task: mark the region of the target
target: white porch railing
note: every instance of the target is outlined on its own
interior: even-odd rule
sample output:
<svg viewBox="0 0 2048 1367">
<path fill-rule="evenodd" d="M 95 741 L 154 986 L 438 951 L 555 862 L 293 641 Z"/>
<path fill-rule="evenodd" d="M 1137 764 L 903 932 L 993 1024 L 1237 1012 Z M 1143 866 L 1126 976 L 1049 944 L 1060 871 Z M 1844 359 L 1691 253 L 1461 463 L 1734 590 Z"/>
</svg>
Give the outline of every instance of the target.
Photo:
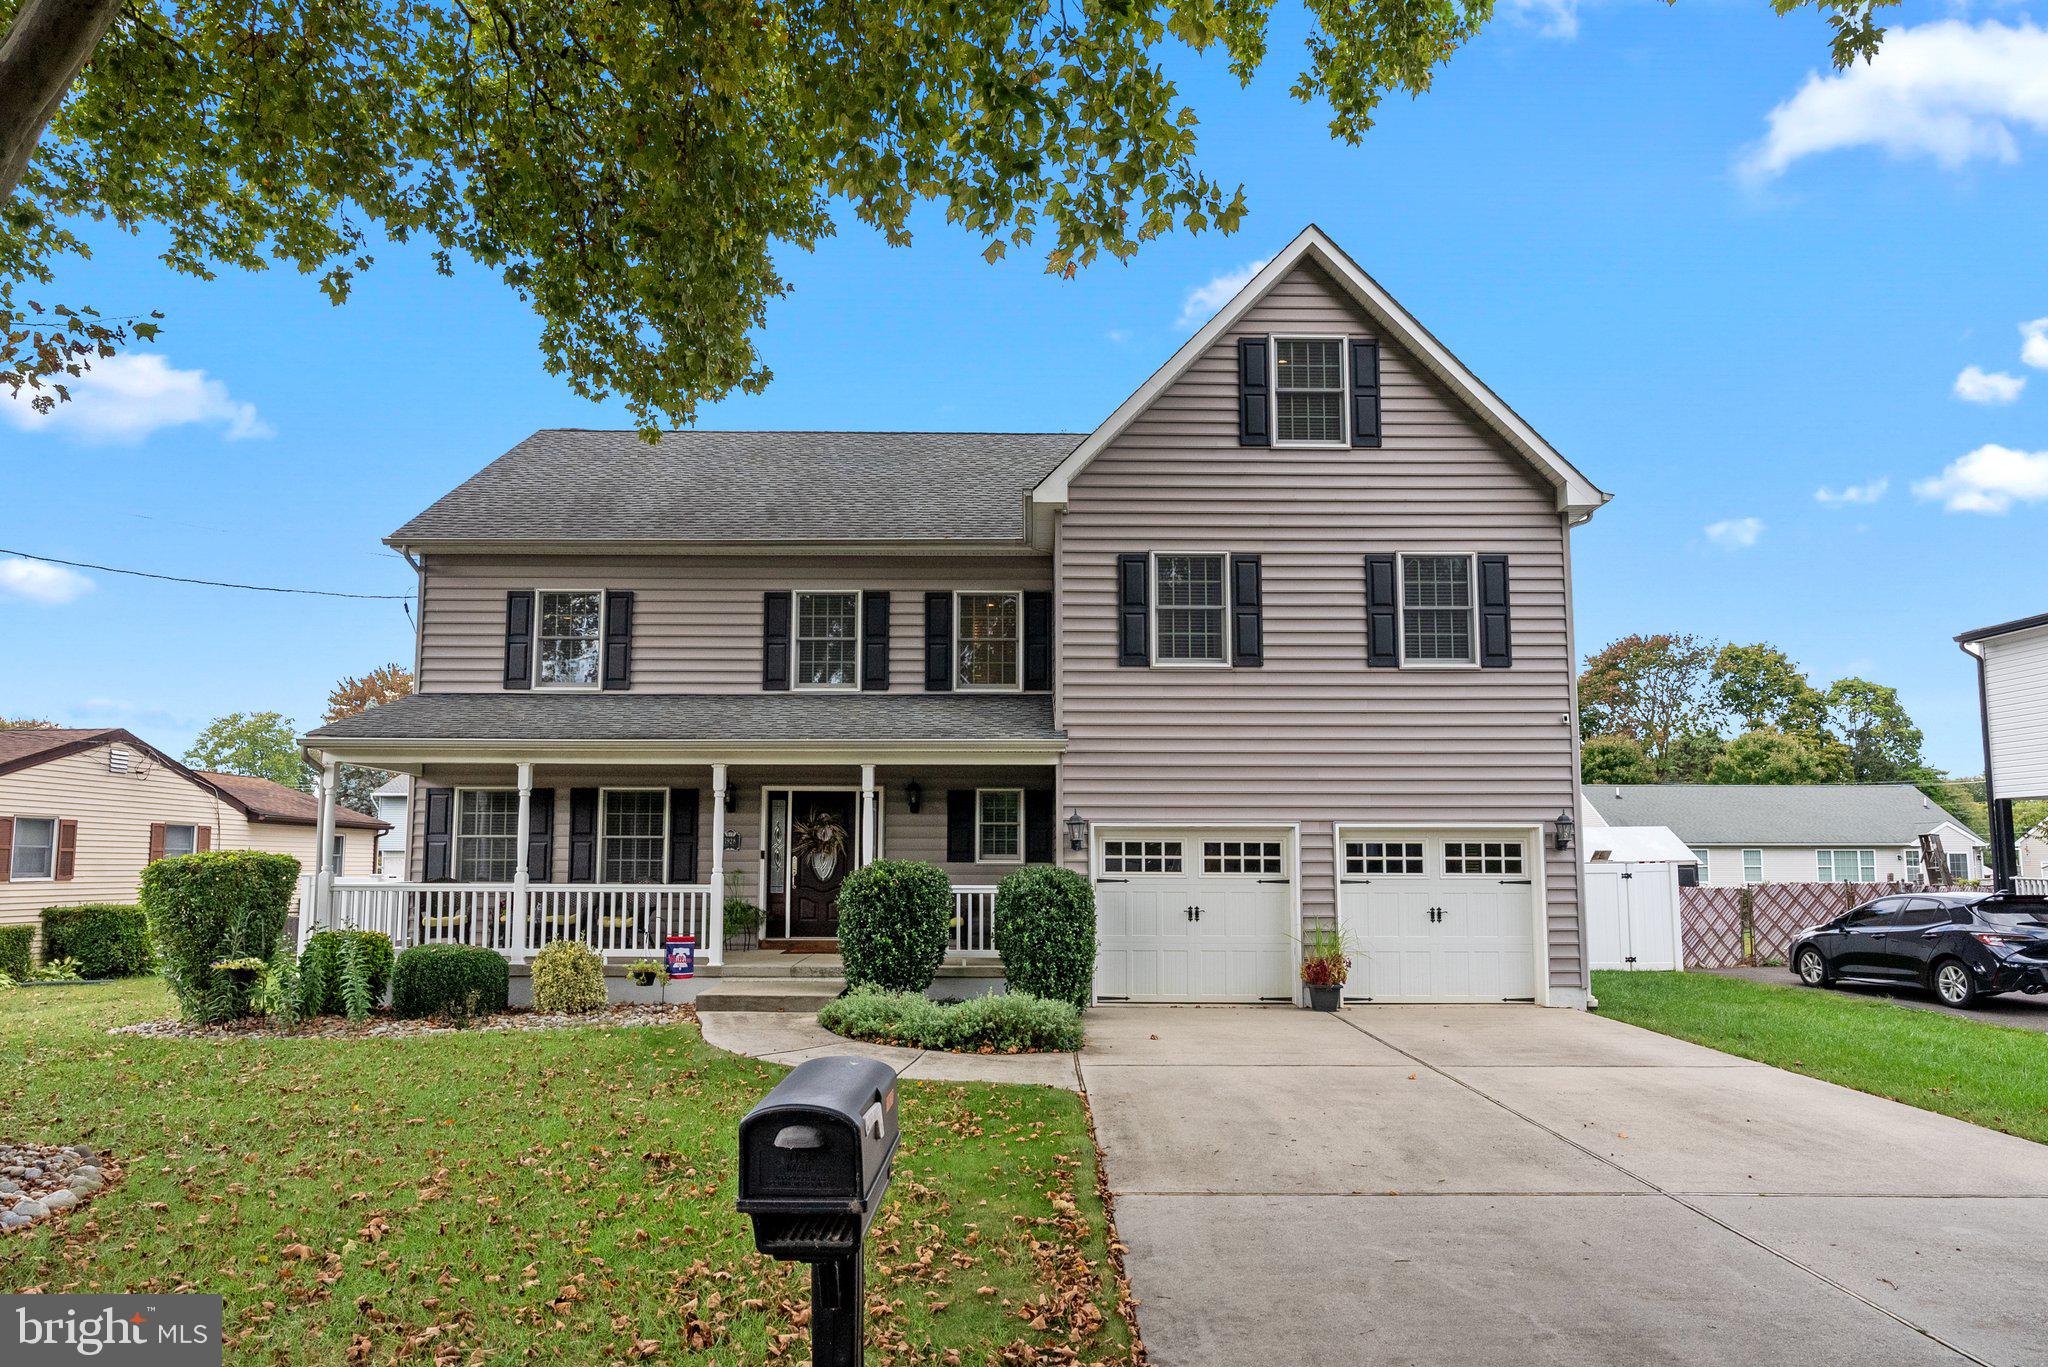
<svg viewBox="0 0 2048 1367">
<path fill-rule="evenodd" d="M 578 939 L 606 958 L 659 958 L 668 936 L 696 936 L 700 964 L 722 962 L 712 890 L 708 885 L 533 885 L 527 889 L 523 918 L 516 884 L 426 883 L 363 878 L 334 880 L 326 926 L 377 931 L 388 936 L 399 951 L 417 944 L 458 944 L 494 949 L 519 962 L 555 939 Z M 321 926 L 304 913 L 300 919 L 300 943 Z"/>
<path fill-rule="evenodd" d="M 950 950 L 963 957 L 991 957 L 996 953 L 993 941 L 993 921 L 996 890 L 994 886 L 955 886 L 953 890 L 954 914 Z"/>
<path fill-rule="evenodd" d="M 2014 892 L 2020 895 L 2035 896 L 2048 896 L 2048 877 L 2016 877 L 2013 881 Z"/>
</svg>

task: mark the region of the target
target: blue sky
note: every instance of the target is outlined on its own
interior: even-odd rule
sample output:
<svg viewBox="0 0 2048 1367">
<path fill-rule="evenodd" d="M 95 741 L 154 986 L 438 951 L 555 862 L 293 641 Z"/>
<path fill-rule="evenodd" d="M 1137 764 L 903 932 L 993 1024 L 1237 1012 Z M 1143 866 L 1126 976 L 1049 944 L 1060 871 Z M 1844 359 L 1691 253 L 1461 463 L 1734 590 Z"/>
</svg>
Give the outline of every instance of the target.
<svg viewBox="0 0 2048 1367">
<path fill-rule="evenodd" d="M 1323 112 L 1288 98 L 1301 21 L 1283 5 L 1262 79 L 1242 92 L 1214 60 L 1173 53 L 1169 65 L 1201 116 L 1205 168 L 1247 189 L 1251 212 L 1238 235 L 1177 236 L 1062 282 L 1024 255 L 993 267 L 932 213 L 910 249 L 892 249 L 852 222 L 814 254 L 784 254 L 795 294 L 772 308 L 761 346 L 777 377 L 767 392 L 711 406 L 704 426 L 1087 430 L 1179 344 L 1190 294 L 1278 249 L 1307 221 L 1319 223 L 1616 500 L 1575 541 L 1581 648 L 1633 631 L 1675 630 L 1782 644 L 1821 682 L 1852 672 L 1899 686 L 1940 766 L 1980 768 L 1973 673 L 1949 638 L 1960 629 L 2048 609 L 2037 565 L 2048 505 L 2048 331 L 2030 348 L 2022 325 L 2048 316 L 2048 261 L 2041 249 L 2048 111 L 2028 75 L 2048 66 L 2048 37 L 2022 7 L 1903 6 L 1879 63 L 1844 80 L 1825 73 L 1826 29 L 1811 13 L 1776 19 L 1761 0 L 1523 0 L 1415 101 L 1395 100 L 1361 147 L 1331 141 Z M 0 548 L 205 577 L 402 595 L 412 575 L 378 538 L 536 427 L 628 425 L 621 408 L 582 401 L 541 371 L 533 318 L 482 270 L 439 279 L 420 251 L 391 248 L 342 309 L 288 272 L 196 282 L 161 268 L 150 242 L 96 229 L 97 259 L 66 273 L 63 293 L 111 312 L 165 309 L 163 341 L 56 423 L 26 426 L 0 412 Z M 310 725 L 335 678 L 411 654 L 402 605 L 220 592 L 90 574 L 83 585 L 0 560 L 0 712 L 129 727 L 175 751 L 215 714 L 274 708 Z"/>
</svg>

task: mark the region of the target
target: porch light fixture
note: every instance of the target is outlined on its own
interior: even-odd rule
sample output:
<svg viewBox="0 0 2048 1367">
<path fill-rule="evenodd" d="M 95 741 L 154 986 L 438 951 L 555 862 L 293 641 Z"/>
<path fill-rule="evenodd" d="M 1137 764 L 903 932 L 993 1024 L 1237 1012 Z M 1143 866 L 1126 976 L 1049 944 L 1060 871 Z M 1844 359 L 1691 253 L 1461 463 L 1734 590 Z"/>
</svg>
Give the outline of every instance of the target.
<svg viewBox="0 0 2048 1367">
<path fill-rule="evenodd" d="M 1573 847 L 1575 832 L 1575 820 L 1570 810 L 1566 809 L 1559 814 L 1555 821 L 1554 843 L 1557 850 L 1565 851 Z"/>
<path fill-rule="evenodd" d="M 1088 822 L 1078 814 L 1078 810 L 1073 810 L 1064 822 L 1070 850 L 1077 852 L 1084 850 L 1088 831 Z"/>
<path fill-rule="evenodd" d="M 921 806 L 923 791 L 920 784 L 913 778 L 907 784 L 905 790 L 905 796 L 908 809 L 910 813 L 915 814 L 919 812 Z"/>
</svg>

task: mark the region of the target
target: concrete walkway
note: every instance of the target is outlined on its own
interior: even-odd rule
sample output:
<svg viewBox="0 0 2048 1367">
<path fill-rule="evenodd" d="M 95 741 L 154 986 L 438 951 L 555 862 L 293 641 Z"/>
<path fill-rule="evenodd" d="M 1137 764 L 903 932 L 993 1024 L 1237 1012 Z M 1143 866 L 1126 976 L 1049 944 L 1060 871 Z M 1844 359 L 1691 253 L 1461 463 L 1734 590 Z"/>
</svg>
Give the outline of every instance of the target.
<svg viewBox="0 0 2048 1367">
<path fill-rule="evenodd" d="M 2033 995 L 2014 993 L 1981 1000 L 1967 1011 L 1946 1006 L 1929 992 L 1908 987 L 1853 984 L 1836 984 L 1830 991 L 1888 999 L 1896 1005 L 1960 1017 L 1980 1022 L 2048 1033 L 2048 993 Z M 1740 967 L 1699 971 L 1774 985 L 1798 987 L 1802 985 L 1789 969 L 1781 967 Z"/>
<path fill-rule="evenodd" d="M 1157 1364 L 1757 1364 L 2048 1364 L 2040 1290 L 2048 1280 L 2048 1148 L 1583 1013 L 1494 1006 L 1353 1008 L 1332 1017 L 1292 1009 L 1122 1007 L 1093 1010 L 1081 1068 L 1098 1127 L 1144 1336 Z"/>
<path fill-rule="evenodd" d="M 1043 1085 L 1079 1091 L 1080 1087 L 1076 1056 L 1069 1053 L 1014 1055 L 972 1055 L 879 1045 L 848 1039 L 823 1029 L 810 1014 L 776 1011 L 738 1011 L 701 1014 L 698 1020 L 703 1038 L 715 1047 L 792 1066 L 807 1059 L 827 1055 L 853 1055 L 887 1061 L 904 1080 L 969 1081 Z"/>
</svg>

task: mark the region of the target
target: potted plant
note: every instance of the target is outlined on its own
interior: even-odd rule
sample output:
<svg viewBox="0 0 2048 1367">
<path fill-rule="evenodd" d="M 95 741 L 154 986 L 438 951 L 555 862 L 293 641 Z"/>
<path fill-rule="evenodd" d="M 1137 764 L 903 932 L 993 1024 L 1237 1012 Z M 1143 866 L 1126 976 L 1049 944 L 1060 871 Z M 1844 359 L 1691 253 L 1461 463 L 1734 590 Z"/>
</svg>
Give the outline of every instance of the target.
<svg viewBox="0 0 2048 1367">
<path fill-rule="evenodd" d="M 655 962 L 642 960 L 628 965 L 627 972 L 632 981 L 642 987 L 651 987 L 662 970 L 662 965 Z"/>
<path fill-rule="evenodd" d="M 1342 990 L 1351 966 L 1349 935 L 1339 927 L 1318 927 L 1310 931 L 1303 943 L 1303 954 L 1300 969 L 1301 979 L 1307 990 L 1310 1008 L 1319 1011 L 1333 1012 L 1339 1009 Z"/>
<path fill-rule="evenodd" d="M 831 877 L 847 847 L 848 835 L 846 828 L 830 813 L 822 813 L 812 819 L 795 823 L 792 833 L 792 846 L 797 856 L 808 859 L 816 877 L 822 881 Z"/>
<path fill-rule="evenodd" d="M 758 929 L 763 916 L 761 909 L 742 897 L 728 896 L 724 902 L 723 919 L 725 940 L 729 948 L 753 948 Z"/>
</svg>

